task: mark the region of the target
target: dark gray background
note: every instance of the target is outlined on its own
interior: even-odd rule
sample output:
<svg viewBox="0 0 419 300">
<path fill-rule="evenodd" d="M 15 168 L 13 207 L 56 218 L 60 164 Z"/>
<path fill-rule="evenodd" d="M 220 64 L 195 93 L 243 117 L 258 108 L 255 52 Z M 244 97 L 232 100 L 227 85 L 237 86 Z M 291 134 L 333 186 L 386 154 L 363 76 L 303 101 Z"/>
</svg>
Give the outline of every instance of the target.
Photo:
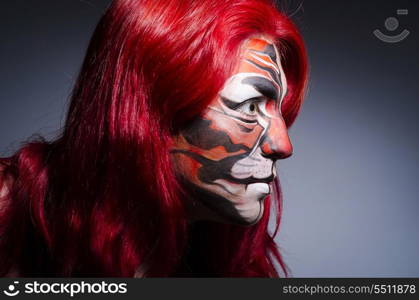
<svg viewBox="0 0 419 300">
<path fill-rule="evenodd" d="M 293 157 L 279 163 L 279 172 L 282 182 L 284 197 L 284 211 L 278 242 L 294 277 L 419 277 L 419 220 L 418 183 L 419 143 L 418 134 L 419 16 L 417 1 L 337 1 L 333 0 L 289 1 L 281 2 L 300 28 L 306 41 L 310 59 L 311 78 L 305 104 L 299 117 L 290 132 L 295 148 Z M 18 148 L 19 143 L 35 133 L 40 133 L 49 138 L 53 137 L 62 124 L 69 95 L 95 25 L 109 1 L 53 0 L 0 1 L 0 156 L 8 155 Z M 409 9 L 409 15 L 398 17 L 400 24 L 396 34 L 406 27 L 411 33 L 407 39 L 397 44 L 386 44 L 373 36 L 372 31 L 378 29 L 387 34 L 394 34 L 383 28 L 386 17 L 395 16 L 398 8 Z"/>
</svg>

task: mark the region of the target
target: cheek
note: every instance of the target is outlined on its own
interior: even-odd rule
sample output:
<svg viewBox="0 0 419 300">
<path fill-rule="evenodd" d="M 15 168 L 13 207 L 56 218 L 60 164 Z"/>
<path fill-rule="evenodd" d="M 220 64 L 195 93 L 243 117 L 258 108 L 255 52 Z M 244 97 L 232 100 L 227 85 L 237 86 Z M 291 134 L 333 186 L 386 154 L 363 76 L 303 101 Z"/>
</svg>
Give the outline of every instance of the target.
<svg viewBox="0 0 419 300">
<path fill-rule="evenodd" d="M 216 111 L 211 110 L 206 114 L 205 118 L 211 121 L 210 128 L 215 131 L 224 133 L 227 138 L 223 145 L 228 152 L 228 145 L 241 145 L 246 151 L 250 151 L 255 145 L 264 128 L 258 123 L 247 123 L 226 114 L 221 113 Z"/>
<path fill-rule="evenodd" d="M 188 180 L 193 182 L 197 182 L 198 175 L 198 171 L 201 166 L 201 164 L 196 160 L 189 156 L 185 155 L 179 152 L 177 153 L 172 154 L 172 159 L 174 163 L 176 171 L 176 173 L 181 175 L 184 177 Z"/>
<path fill-rule="evenodd" d="M 251 124 L 241 121 L 236 118 L 216 110 L 209 109 L 202 118 L 197 119 L 181 132 L 181 134 L 174 139 L 173 156 L 176 166 L 176 171 L 191 181 L 197 184 L 203 180 L 207 183 L 211 182 L 216 178 L 222 178 L 226 174 L 230 174 L 232 166 L 236 161 L 244 158 L 252 151 L 259 140 L 264 128 L 258 123 Z"/>
</svg>

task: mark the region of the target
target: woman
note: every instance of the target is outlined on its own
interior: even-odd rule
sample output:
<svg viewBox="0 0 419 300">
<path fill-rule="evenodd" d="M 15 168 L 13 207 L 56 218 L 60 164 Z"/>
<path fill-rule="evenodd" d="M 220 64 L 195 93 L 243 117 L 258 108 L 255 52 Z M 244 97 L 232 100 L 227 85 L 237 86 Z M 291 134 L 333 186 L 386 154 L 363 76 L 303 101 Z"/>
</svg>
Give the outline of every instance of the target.
<svg viewBox="0 0 419 300">
<path fill-rule="evenodd" d="M 275 176 L 274 161 L 290 156 L 293 150 L 286 131 L 294 121 L 301 105 L 306 79 L 306 57 L 302 40 L 294 25 L 267 0 L 170 0 L 115 0 L 100 21 L 92 38 L 74 90 L 62 134 L 52 141 L 30 141 L 11 157 L 1 159 L 0 194 L 0 273 L 4 276 L 120 276 L 129 277 L 194 276 L 277 277 L 276 260 L 287 276 L 287 270 L 274 241 L 280 218 L 280 188 Z M 276 206 L 276 228 L 273 234 L 267 231 L 272 201 Z"/>
</svg>

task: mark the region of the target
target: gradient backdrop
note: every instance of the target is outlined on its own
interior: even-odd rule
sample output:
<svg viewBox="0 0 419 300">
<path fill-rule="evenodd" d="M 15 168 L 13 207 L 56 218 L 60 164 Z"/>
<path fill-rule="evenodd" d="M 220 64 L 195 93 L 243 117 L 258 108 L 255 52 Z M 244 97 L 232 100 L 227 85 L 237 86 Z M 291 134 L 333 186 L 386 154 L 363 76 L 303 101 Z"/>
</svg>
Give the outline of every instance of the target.
<svg viewBox="0 0 419 300">
<path fill-rule="evenodd" d="M 306 102 L 299 118 L 290 132 L 296 150 L 292 157 L 278 164 L 284 195 L 284 210 L 278 242 L 294 277 L 419 277 L 419 150 L 419 98 L 419 6 L 417 1 L 345 1 L 341 0 L 291 1 L 282 1 L 281 5 L 299 26 L 306 41 L 310 58 L 311 76 Z M 0 2 L 0 156 L 10 155 L 21 142 L 37 132 L 51 139 L 63 123 L 69 94 L 80 66 L 90 37 L 98 20 L 110 1 L 106 0 L 5 0 Z M 396 35 L 406 28 L 411 34 L 403 41 L 393 44 L 384 43 L 371 34 L 376 28 L 388 35 Z M 386 30 L 383 22 L 389 17 L 397 17 L 400 26 L 393 31 Z M 396 15 L 396 9 L 408 9 L 408 15 Z"/>
</svg>

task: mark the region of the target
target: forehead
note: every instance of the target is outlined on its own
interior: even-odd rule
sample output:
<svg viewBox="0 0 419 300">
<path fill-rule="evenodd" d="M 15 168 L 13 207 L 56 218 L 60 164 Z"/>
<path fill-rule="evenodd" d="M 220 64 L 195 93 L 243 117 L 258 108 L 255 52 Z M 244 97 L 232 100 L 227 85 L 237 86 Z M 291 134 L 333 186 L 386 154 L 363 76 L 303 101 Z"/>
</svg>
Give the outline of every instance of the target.
<svg viewBox="0 0 419 300">
<path fill-rule="evenodd" d="M 252 38 L 248 40 L 247 40 L 244 45 L 244 51 L 247 52 L 250 50 L 253 50 L 263 52 L 269 55 L 273 55 L 276 56 L 276 47 L 273 42 L 265 39 L 259 38 Z"/>
<path fill-rule="evenodd" d="M 264 67 L 270 68 L 279 73 L 279 66 L 280 64 L 277 49 L 273 42 L 260 38 L 251 38 L 245 42 L 241 50 L 240 61 L 238 67 L 238 72 L 254 71 L 260 70 L 260 68 L 255 69 L 255 63 Z"/>
</svg>

